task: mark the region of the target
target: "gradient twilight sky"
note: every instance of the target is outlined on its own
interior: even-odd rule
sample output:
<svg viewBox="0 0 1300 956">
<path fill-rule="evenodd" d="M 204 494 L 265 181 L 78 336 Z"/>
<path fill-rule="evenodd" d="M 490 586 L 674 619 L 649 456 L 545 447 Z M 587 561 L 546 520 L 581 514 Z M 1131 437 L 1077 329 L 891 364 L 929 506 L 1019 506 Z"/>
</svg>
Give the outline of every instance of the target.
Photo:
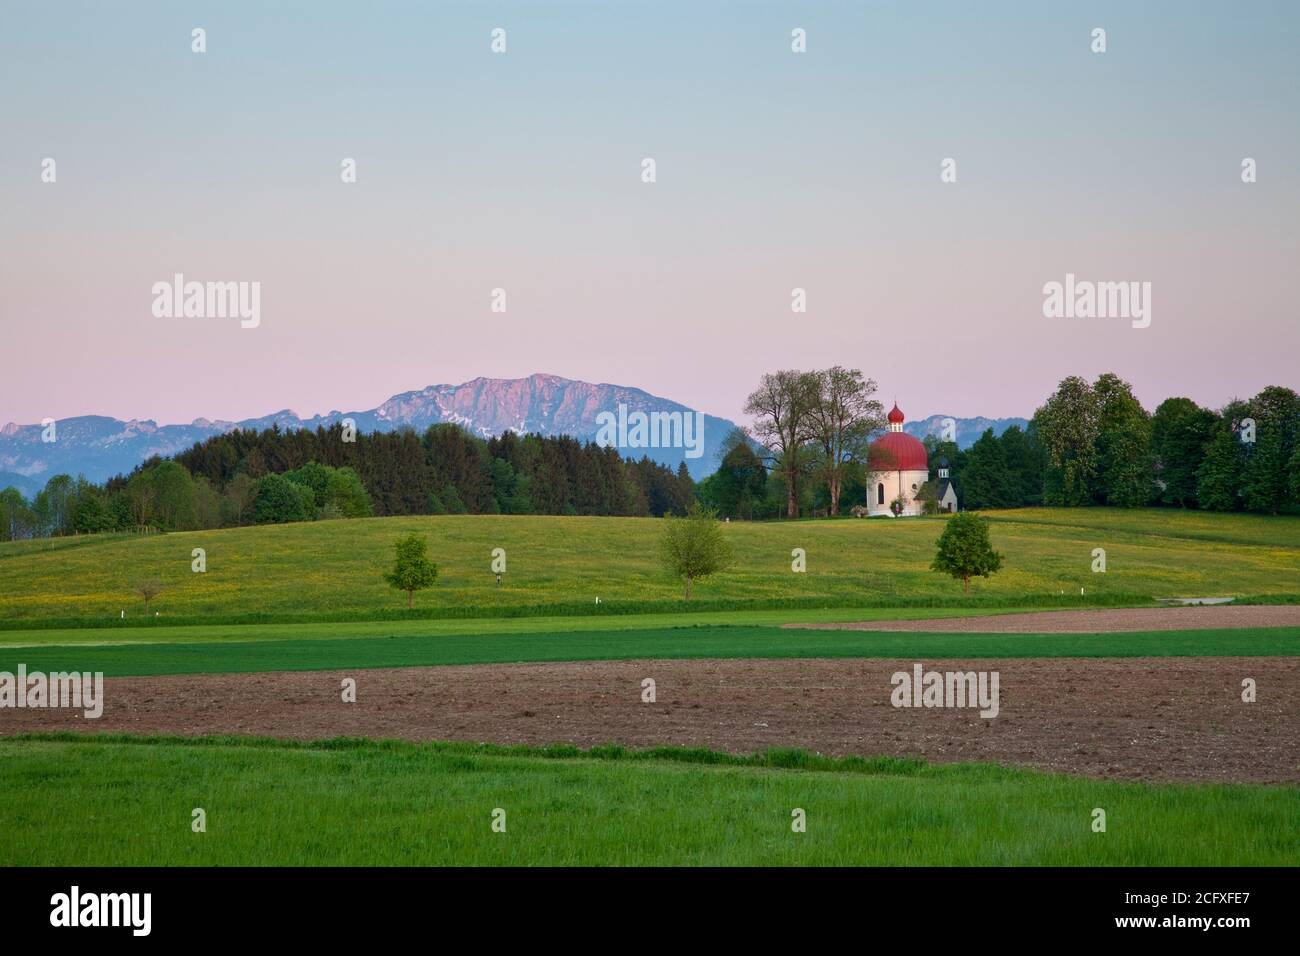
<svg viewBox="0 0 1300 956">
<path fill-rule="evenodd" d="M 536 372 L 629 385 L 735 420 L 761 373 L 783 367 L 859 366 L 910 414 L 1029 416 L 1063 376 L 1112 370 L 1131 381 L 1148 408 L 1179 393 L 1213 407 L 1272 383 L 1300 387 L 1300 3 L 816 2 L 68 3 L 0 5 L 0 423 L 92 414 L 177 421 L 371 408 L 400 390 Z M 178 271 L 190 279 L 262 282 L 262 326 L 242 330 L 237 320 L 155 319 L 150 286 Z M 1153 322 L 1044 319 L 1042 285 L 1070 272 L 1083 279 L 1151 281 Z M 791 288 L 807 289 L 808 314 L 790 314 Z M 488 311 L 493 287 L 508 290 L 508 313 Z M 490 52 L 490 30 L 507 29 L 509 53 Z M 190 53 L 190 30 L 207 29 L 208 53 Z M 1259 182 L 1241 183 L 1241 158 L 1257 159 Z M 342 158 L 357 158 L 358 183 L 340 182 Z M 958 183 L 940 183 L 942 158 L 957 159 Z M 790 52 L 791 28 L 807 30 L 808 53 Z M 57 160 L 57 184 L 40 182 L 42 158 Z M 1090 52 L 1090 31 L 1107 29 L 1108 52 Z M 658 182 L 640 182 L 640 161 L 655 158 Z"/>
</svg>

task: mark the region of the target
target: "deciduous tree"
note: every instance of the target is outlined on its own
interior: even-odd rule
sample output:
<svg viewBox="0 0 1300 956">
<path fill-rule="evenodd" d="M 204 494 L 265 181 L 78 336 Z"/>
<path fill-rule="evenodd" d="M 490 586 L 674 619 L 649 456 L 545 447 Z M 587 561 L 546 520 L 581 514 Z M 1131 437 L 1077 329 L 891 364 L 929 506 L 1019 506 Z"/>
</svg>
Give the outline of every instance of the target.
<svg viewBox="0 0 1300 956">
<path fill-rule="evenodd" d="M 427 539 L 423 536 L 412 533 L 398 540 L 395 544 L 395 560 L 392 570 L 385 574 L 385 580 L 394 588 L 408 593 L 408 608 L 412 607 L 414 591 L 430 588 L 434 583 L 438 574 L 438 566 L 427 558 Z"/>
<path fill-rule="evenodd" d="M 768 450 L 785 483 L 788 518 L 798 517 L 799 487 L 806 456 L 805 446 L 814 438 L 812 411 L 816 404 L 819 386 L 817 374 L 789 369 L 762 375 L 759 388 L 749 395 L 744 412 L 754 418 L 754 435 Z"/>
<path fill-rule="evenodd" d="M 1236 509 L 1240 502 L 1239 491 L 1243 462 L 1242 444 L 1235 433 L 1224 423 L 1219 427 L 1197 472 L 1197 500 L 1201 508 L 1219 511 L 1231 511 Z"/>
<path fill-rule="evenodd" d="M 661 557 L 664 567 L 674 576 L 685 581 L 684 600 L 690 600 L 694 581 L 717 573 L 727 568 L 732 562 L 732 552 L 715 513 L 694 504 L 685 517 L 666 516 L 660 545 Z"/>
<path fill-rule="evenodd" d="M 874 432 L 886 426 L 882 403 L 872 398 L 877 386 L 875 380 L 864 378 L 860 370 L 835 366 L 815 373 L 816 390 L 809 414 L 811 436 L 818 450 L 817 466 L 826 482 L 830 500 L 830 515 L 838 515 L 845 468 L 852 462 L 865 462 L 869 437 Z"/>
<path fill-rule="evenodd" d="M 1150 452 L 1150 417 L 1132 392 L 1131 385 L 1112 373 L 1104 373 L 1092 387 L 1097 404 L 1098 429 L 1096 438 L 1097 482 L 1093 496 L 1095 503 L 1124 507 L 1135 507 L 1149 504 L 1154 491 L 1153 462 Z"/>
<path fill-rule="evenodd" d="M 969 594 L 969 580 L 975 576 L 989 577 L 993 573 L 1001 569 L 1003 556 L 994 550 L 989 537 L 988 522 L 975 513 L 962 511 L 946 521 L 944 528 L 938 539 L 936 556 L 931 565 L 931 570 L 947 573 L 956 579 L 962 580 L 965 594 Z"/>
<path fill-rule="evenodd" d="M 1091 502 L 1097 474 L 1096 440 L 1099 432 L 1098 403 L 1092 388 L 1086 380 L 1072 375 L 1061 382 L 1057 390 L 1035 414 L 1033 422 L 1035 431 L 1047 454 L 1047 466 L 1044 485 L 1044 503 L 1051 505 L 1079 506 Z"/>
<path fill-rule="evenodd" d="M 1189 398 L 1176 397 L 1167 399 L 1156 408 L 1151 425 L 1151 444 L 1155 473 L 1160 485 L 1158 496 L 1162 503 L 1183 507 L 1196 506 L 1197 473 L 1213 438 L 1218 418 L 1214 412 L 1200 407 Z"/>
<path fill-rule="evenodd" d="M 137 581 L 135 588 L 136 593 L 143 599 L 146 614 L 147 613 L 150 601 L 160 593 L 162 589 L 162 585 L 161 581 L 155 578 L 148 578 Z"/>
</svg>

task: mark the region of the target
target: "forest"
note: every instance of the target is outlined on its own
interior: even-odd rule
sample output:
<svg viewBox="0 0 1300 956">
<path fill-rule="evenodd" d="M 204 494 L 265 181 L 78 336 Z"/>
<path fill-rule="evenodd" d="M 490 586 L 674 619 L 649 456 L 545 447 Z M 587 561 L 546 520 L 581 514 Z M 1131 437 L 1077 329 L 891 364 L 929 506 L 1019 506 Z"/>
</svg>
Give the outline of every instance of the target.
<svg viewBox="0 0 1300 956">
<path fill-rule="evenodd" d="M 683 515 L 693 497 L 693 483 L 683 466 L 677 472 L 647 459 L 626 460 L 614 449 L 569 438 L 510 433 L 484 440 L 454 425 L 439 423 L 420 435 L 412 431 L 345 435 L 342 425 L 316 430 L 237 430 L 212 437 L 169 459 L 153 458 L 102 485 L 64 475 L 54 476 L 30 503 L 12 487 L 0 492 L 0 539 L 125 530 L 187 530 L 348 517 L 426 514 Z"/>
</svg>

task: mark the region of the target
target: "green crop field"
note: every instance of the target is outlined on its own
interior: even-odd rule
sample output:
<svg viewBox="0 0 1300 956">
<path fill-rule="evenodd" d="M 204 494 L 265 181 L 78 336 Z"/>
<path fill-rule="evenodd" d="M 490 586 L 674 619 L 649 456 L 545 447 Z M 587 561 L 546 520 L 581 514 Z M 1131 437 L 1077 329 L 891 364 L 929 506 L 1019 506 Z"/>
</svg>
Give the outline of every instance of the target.
<svg viewBox="0 0 1300 956">
<path fill-rule="evenodd" d="M 976 765 L 932 766 L 904 759 L 820 758 L 792 750 L 745 759 L 699 751 L 539 750 L 468 745 L 341 742 L 306 745 L 251 741 L 85 740 L 57 739 L 0 740 L 0 861 L 22 865 L 625 865 L 1296 865 L 1300 857 L 1294 822 L 1300 815 L 1300 789 L 1279 787 L 1138 785 Z M 1107 832 L 1092 832 L 1093 809 L 1106 810 Z M 206 814 L 206 832 L 192 832 L 195 808 Z M 806 832 L 792 830 L 795 809 L 805 811 Z M 504 811 L 504 833 L 492 830 L 493 811 Z"/>
<path fill-rule="evenodd" d="M 1300 656 L 1300 628 L 1277 628 L 1077 634 L 1034 634 L 898 633 L 788 629 L 768 627 L 695 626 L 660 629 L 596 630 L 469 635 L 309 638 L 233 642 L 193 641 L 182 643 L 0 645 L 0 671 L 15 672 L 20 661 L 31 671 L 101 671 L 107 676 L 295 671 L 557 661 L 658 659 L 727 659 L 900 658 L 916 659 L 1216 656 Z"/>
<path fill-rule="evenodd" d="M 143 577 L 160 579 L 163 590 L 150 607 L 161 619 L 180 621 L 338 619 L 402 615 L 405 600 L 382 579 L 398 536 L 413 531 L 426 534 L 441 574 L 434 589 L 416 596 L 420 613 L 494 616 L 521 612 L 608 613 L 676 610 L 681 606 L 680 584 L 665 576 L 657 563 L 658 519 L 562 517 L 443 516 L 330 521 L 150 536 L 89 538 L 0 544 L 0 622 L 88 622 L 139 621 L 144 609 L 132 586 Z M 1300 591 L 1300 519 L 1150 510 L 1034 509 L 993 514 L 992 541 L 1005 556 L 1005 569 L 991 579 L 974 581 L 969 599 L 951 579 L 928 570 L 944 518 L 897 521 L 854 519 L 729 524 L 725 530 L 737 556 L 734 568 L 697 586 L 692 608 L 726 610 L 779 606 L 1076 606 L 1080 603 L 1136 604 L 1168 596 L 1293 596 Z M 506 549 L 509 571 L 499 588 L 489 570 L 492 549 Z M 192 548 L 204 548 L 208 570 L 201 575 L 190 570 Z M 793 548 L 807 551 L 807 573 L 791 573 Z M 1094 548 L 1106 549 L 1107 573 L 1091 572 Z"/>
<path fill-rule="evenodd" d="M 1004 612 L 999 608 L 870 608 L 840 607 L 773 610 L 696 611 L 687 614 L 680 611 L 605 615 L 530 615 L 517 617 L 428 619 L 418 614 L 404 620 L 360 620 L 260 623 L 200 623 L 178 624 L 160 619 L 140 619 L 113 626 L 49 626 L 42 622 L 18 621 L 0 631 L 0 647 L 23 647 L 58 644 L 95 645 L 213 643 L 227 644 L 271 640 L 285 641 L 375 637 L 422 637 L 591 632 L 615 635 L 623 631 L 685 627 L 774 627 L 786 624 L 878 620 L 933 619 L 964 616 L 983 616 Z"/>
</svg>

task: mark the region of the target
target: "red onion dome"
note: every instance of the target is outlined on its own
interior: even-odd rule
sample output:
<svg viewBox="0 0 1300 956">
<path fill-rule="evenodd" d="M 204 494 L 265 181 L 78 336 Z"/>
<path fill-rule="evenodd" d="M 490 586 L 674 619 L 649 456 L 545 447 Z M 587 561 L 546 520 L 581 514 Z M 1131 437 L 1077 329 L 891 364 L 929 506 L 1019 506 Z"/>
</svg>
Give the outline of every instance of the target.
<svg viewBox="0 0 1300 956">
<path fill-rule="evenodd" d="M 869 470 L 884 472 L 905 471 L 928 471 L 928 454 L 922 442 L 912 436 L 900 431 L 886 433 L 871 444 L 868 454 Z"/>
</svg>

